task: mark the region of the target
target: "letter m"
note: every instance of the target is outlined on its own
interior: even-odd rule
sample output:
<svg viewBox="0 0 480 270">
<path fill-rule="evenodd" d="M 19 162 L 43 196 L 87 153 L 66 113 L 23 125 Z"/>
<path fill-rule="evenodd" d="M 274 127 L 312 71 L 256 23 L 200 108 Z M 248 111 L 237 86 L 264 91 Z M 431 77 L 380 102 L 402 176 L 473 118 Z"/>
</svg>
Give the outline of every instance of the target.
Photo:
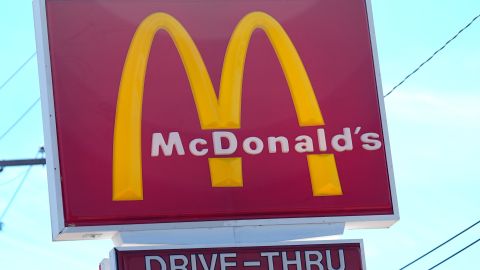
<svg viewBox="0 0 480 270">
<path fill-rule="evenodd" d="M 264 12 L 252 12 L 243 17 L 233 32 L 227 48 L 222 71 L 218 99 L 213 88 L 212 82 L 203 60 L 194 42 L 184 27 L 174 17 L 160 12 L 151 14 L 141 22 L 136 31 L 129 48 L 123 70 L 117 102 L 114 133 L 113 158 L 113 201 L 143 200 L 141 137 L 142 108 L 145 74 L 152 43 L 156 33 L 160 30 L 166 31 L 172 39 L 182 60 L 189 80 L 201 127 L 205 130 L 232 129 L 240 129 L 241 102 L 243 75 L 246 55 L 250 39 L 254 30 L 261 29 L 265 32 L 275 51 L 285 75 L 296 112 L 299 126 L 321 126 L 325 123 L 310 81 L 303 64 L 292 42 L 283 28 L 274 18 Z M 312 188 L 313 196 L 324 196 L 341 195 L 342 191 L 333 154 L 311 154 L 307 156 Z M 208 158 L 212 187 L 243 187 L 242 166 L 241 157 L 227 157 L 225 158 Z"/>
<path fill-rule="evenodd" d="M 180 136 L 178 132 L 171 132 L 170 134 L 169 132 L 168 142 L 165 142 L 164 138 L 162 134 L 163 133 L 154 133 L 152 136 L 152 141 L 151 156 L 154 157 L 159 156 L 160 148 L 161 148 L 165 156 L 171 156 L 175 147 L 176 152 L 177 150 L 178 155 L 185 155 L 185 153 Z"/>
</svg>

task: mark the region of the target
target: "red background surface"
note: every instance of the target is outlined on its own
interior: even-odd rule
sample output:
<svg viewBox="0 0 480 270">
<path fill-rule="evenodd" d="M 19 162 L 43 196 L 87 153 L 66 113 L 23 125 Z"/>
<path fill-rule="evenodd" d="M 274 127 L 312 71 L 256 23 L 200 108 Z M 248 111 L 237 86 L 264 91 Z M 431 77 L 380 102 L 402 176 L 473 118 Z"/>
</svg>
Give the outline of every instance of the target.
<svg viewBox="0 0 480 270">
<path fill-rule="evenodd" d="M 113 135 L 116 101 L 124 60 L 136 27 L 149 14 L 160 11 L 169 13 L 182 23 L 198 46 L 217 91 L 226 47 L 232 31 L 241 18 L 251 11 L 265 11 L 279 21 L 293 41 L 309 75 L 326 123 L 327 140 L 347 127 L 362 127 L 361 133 L 376 132 L 383 138 L 365 2 L 360 0 L 238 1 L 71 1 L 47 0 L 47 13 L 53 84 L 65 220 L 66 226 L 244 219 L 288 217 L 319 217 L 393 214 L 393 210 L 384 147 L 376 151 L 362 150 L 358 134 L 353 136 L 354 150 L 336 154 L 329 145 L 328 153 L 334 153 L 344 196 L 314 197 L 312 193 L 306 155 L 297 153 L 293 149 L 294 138 L 299 135 L 311 135 L 315 142 L 316 127 L 300 128 L 285 78 L 274 52 L 265 34 L 258 29 L 253 35 L 246 58 L 242 102 L 242 129 L 233 131 L 240 142 L 246 137 L 287 136 L 291 141 L 289 154 L 275 154 L 245 155 L 240 147 L 234 156 L 243 158 L 244 188 L 211 188 L 207 157 L 212 157 L 212 147 L 206 157 L 194 157 L 188 153 L 188 142 L 194 138 L 204 138 L 211 142 L 211 131 L 201 131 L 187 77 L 177 51 L 168 35 L 160 30 L 153 43 L 146 76 L 142 126 L 144 201 L 112 202 L 112 167 Z M 180 132 L 188 155 L 150 158 L 151 136 L 155 132 L 166 134 L 172 131 Z"/>
<path fill-rule="evenodd" d="M 345 244 L 327 244 L 288 246 L 243 247 L 231 248 L 210 248 L 188 249 L 158 250 L 120 251 L 116 250 L 118 270 L 138 270 L 145 269 L 145 256 L 159 256 L 163 258 L 167 264 L 167 268 L 169 268 L 169 255 L 184 255 L 189 259 L 188 270 L 191 266 L 190 257 L 193 254 L 203 254 L 209 266 L 211 262 L 212 254 L 217 253 L 237 253 L 236 258 L 228 258 L 227 262 L 237 262 L 237 267 L 229 267 L 226 269 L 243 269 L 268 270 L 268 258 L 259 256 L 261 252 L 280 252 L 280 255 L 273 258 L 274 269 L 283 269 L 281 252 L 287 252 L 287 256 L 288 260 L 295 260 L 295 251 L 300 251 L 301 255 L 302 269 L 306 269 L 304 255 L 304 251 L 320 251 L 324 257 L 321 262 L 326 270 L 327 268 L 325 250 L 331 250 L 332 266 L 335 269 L 339 269 L 339 249 L 343 249 L 345 262 L 345 270 L 360 270 L 364 269 L 362 265 L 361 246 L 357 243 L 347 243 Z M 260 261 L 261 267 L 243 267 L 244 261 Z M 220 269 L 220 255 L 217 255 L 216 266 L 214 270 Z M 152 265 L 152 270 L 160 270 L 159 263 L 155 262 Z M 197 259 L 197 269 L 203 269 L 198 257 Z M 291 265 L 288 269 L 296 269 L 295 265 Z M 318 266 L 312 266 L 312 269 L 318 269 Z M 317 258 L 312 255 L 311 259 Z"/>
</svg>

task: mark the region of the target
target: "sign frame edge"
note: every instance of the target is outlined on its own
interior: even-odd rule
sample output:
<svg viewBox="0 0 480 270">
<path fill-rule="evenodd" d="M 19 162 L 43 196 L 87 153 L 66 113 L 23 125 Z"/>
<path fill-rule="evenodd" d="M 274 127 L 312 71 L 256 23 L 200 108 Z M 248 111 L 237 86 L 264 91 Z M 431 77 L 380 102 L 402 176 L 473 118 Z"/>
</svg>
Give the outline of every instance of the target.
<svg viewBox="0 0 480 270">
<path fill-rule="evenodd" d="M 33 9 L 35 32 L 37 55 L 37 59 L 42 112 L 44 139 L 44 146 L 46 154 L 47 180 L 48 184 L 49 202 L 52 231 L 52 239 L 55 241 L 65 228 L 64 211 L 61 186 L 60 166 L 58 148 L 56 123 L 54 102 L 53 93 L 53 85 L 51 69 L 46 10 L 46 0 L 33 0 Z"/>
</svg>

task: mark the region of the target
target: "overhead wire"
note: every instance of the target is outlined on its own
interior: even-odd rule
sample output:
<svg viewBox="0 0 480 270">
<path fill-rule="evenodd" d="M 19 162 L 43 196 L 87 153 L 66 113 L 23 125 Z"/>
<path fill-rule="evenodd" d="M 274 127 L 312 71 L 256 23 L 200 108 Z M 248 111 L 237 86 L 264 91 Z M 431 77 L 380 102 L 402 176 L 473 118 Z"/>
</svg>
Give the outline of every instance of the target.
<svg viewBox="0 0 480 270">
<path fill-rule="evenodd" d="M 18 185 L 9 201 L 3 211 L 0 215 L 0 222 L 1 224 L 3 220 L 9 210 L 13 204 L 13 203 L 19 192 L 23 186 L 26 181 L 28 176 L 30 172 L 33 167 L 33 165 L 28 165 L 30 166 L 26 169 L 21 181 L 20 182 Z M 38 151 L 35 157 L 36 159 L 39 155 L 43 155 L 43 147 L 41 147 Z"/>
<path fill-rule="evenodd" d="M 417 72 L 427 63 L 431 60 L 451 42 L 455 39 L 465 30 L 473 24 L 480 16 L 479 14 L 473 18 L 470 22 L 461 29 L 451 38 L 446 42 L 430 56 L 415 69 L 410 73 L 401 81 L 391 89 L 388 93 L 384 95 L 384 99 L 392 93 L 407 80 L 413 75 Z M 428 252 L 424 254 L 408 264 L 399 269 L 401 270 L 409 266 L 418 261 L 439 248 L 452 240 L 478 224 L 480 220 L 475 223 L 466 229 L 436 247 Z M 447 261 L 475 244 L 480 241 L 478 238 L 477 240 L 455 253 L 429 269 L 429 270 L 433 269 Z"/>
<path fill-rule="evenodd" d="M 21 189 L 27 178 L 33 166 L 31 164 L 25 171 L 24 175 L 11 198 L 7 204 L 3 211 L 0 215 L 0 225 L 1 222 L 12 205 L 16 197 Z M 35 106 L 40 100 L 38 97 L 28 108 L 27 110 L 23 112 L 21 116 L 5 131 L 0 136 L 0 141 L 14 129 Z M 32 55 L 19 66 L 0 86 L 0 91 L 28 64 L 35 56 L 38 53 L 35 51 Z M 16 176 L 4 182 L 0 183 L 1 186 L 8 184 L 16 180 L 21 174 L 21 173 Z"/>
<path fill-rule="evenodd" d="M 10 131 L 14 129 L 17 124 L 31 111 L 40 100 L 40 98 L 37 98 L 29 107 L 7 130 L 1 135 L 0 136 L 0 141 L 7 135 L 8 135 Z"/>
<path fill-rule="evenodd" d="M 432 253 L 433 252 L 446 244 L 464 233 L 474 227 L 480 224 L 480 220 L 477 221 L 471 225 L 447 240 L 440 244 L 435 247 L 429 251 L 425 253 L 419 257 L 407 264 L 398 270 L 402 270 L 410 266 L 426 256 Z"/>
<path fill-rule="evenodd" d="M 8 211 L 11 207 L 16 197 L 23 186 L 33 166 L 31 164 L 26 171 L 23 177 L 13 194 L 11 198 L 4 209 L 1 215 L 0 216 L 0 222 L 2 222 Z"/>
<path fill-rule="evenodd" d="M 0 215 L 0 224 L 3 219 L 12 205 L 19 192 L 23 186 L 33 166 L 31 164 L 25 171 L 23 177 L 3 211 Z M 40 100 L 38 97 L 22 114 L 1 136 L 0 134 L 0 141 L 14 129 L 25 117 L 35 106 Z M 38 53 L 34 52 L 22 65 L 18 67 L 12 75 L 0 86 L 0 91 L 21 71 L 34 57 Z M 21 174 L 18 175 L 4 182 L 0 183 L 1 186 L 8 184 L 16 180 Z"/>
<path fill-rule="evenodd" d="M 0 86 L 0 90 L 2 90 L 17 74 L 32 60 L 37 53 L 38 52 L 34 52 L 22 65 L 18 68 L 17 69 L 4 83 Z"/>
<path fill-rule="evenodd" d="M 437 54 L 443 50 L 464 31 L 468 28 L 480 17 L 480 13 L 468 23 L 431 55 L 416 68 L 406 76 L 387 93 L 383 96 L 385 98 L 395 91 L 399 87 L 413 75 L 419 71 L 423 66 L 434 58 Z M 454 239 L 477 225 L 480 223 L 480 219 L 478 221 L 447 240 L 409 263 L 401 268 L 399 269 L 402 270 L 408 267 L 436 250 Z M 462 249 L 436 265 L 429 269 L 430 270 L 435 268 L 473 245 L 479 241 L 480 239 L 478 239 Z"/>
<path fill-rule="evenodd" d="M 461 33 L 472 25 L 480 16 L 480 14 L 476 15 L 471 21 L 462 28 L 453 36 L 438 49 L 424 61 L 416 68 L 410 73 L 406 76 L 396 85 L 386 94 L 384 95 L 384 99 L 385 98 L 395 91 L 395 90 L 411 77 L 413 75 L 419 71 L 424 65 L 430 61 L 440 52 L 444 49 L 445 49 L 447 45 L 457 38 Z"/>
<path fill-rule="evenodd" d="M 2 140 L 10 131 L 14 129 L 17 124 L 31 111 L 40 100 L 40 98 L 37 98 L 23 114 L 7 129 L 4 133 L 0 135 L 0 140 Z M 19 73 L 34 57 L 37 53 L 38 52 L 34 52 L 23 64 L 19 66 L 11 76 L 0 86 L 0 90 L 1 90 Z"/>
<path fill-rule="evenodd" d="M 7 180 L 5 180 L 1 182 L 0 183 L 0 187 L 3 186 L 7 185 L 17 180 L 25 171 L 23 171 L 19 173 L 11 178 Z"/>
<path fill-rule="evenodd" d="M 480 238 L 470 244 L 466 246 L 460 250 L 453 254 L 448 257 L 435 265 L 427 270 L 431 270 L 435 268 L 459 254 L 469 248 L 475 244 L 480 241 Z"/>
</svg>

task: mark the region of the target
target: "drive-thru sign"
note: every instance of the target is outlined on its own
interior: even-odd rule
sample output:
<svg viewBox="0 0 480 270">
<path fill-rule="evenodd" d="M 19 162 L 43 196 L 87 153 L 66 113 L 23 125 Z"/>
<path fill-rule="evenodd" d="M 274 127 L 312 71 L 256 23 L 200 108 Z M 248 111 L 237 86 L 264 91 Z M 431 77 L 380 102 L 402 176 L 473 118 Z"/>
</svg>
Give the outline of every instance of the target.
<svg viewBox="0 0 480 270">
<path fill-rule="evenodd" d="M 184 270 L 188 269 L 197 270 L 231 270 L 235 269 L 268 270 L 346 270 L 361 270 L 366 269 L 362 248 L 362 242 L 352 240 L 351 242 L 337 241 L 324 242 L 294 243 L 279 245 L 263 244 L 255 246 L 232 246 L 178 247 L 152 246 L 148 247 L 124 247 L 116 248 L 111 252 L 108 266 L 105 262 L 100 270 L 106 270 L 107 266 L 111 270 Z"/>
<path fill-rule="evenodd" d="M 37 0 L 38 47 L 41 64 L 42 100 L 44 116 L 54 235 L 56 239 L 71 239 L 101 235 L 106 237 L 119 230 L 214 227 L 275 224 L 333 223 L 338 222 L 357 227 L 387 227 L 398 219 L 390 157 L 369 1 L 352 0 L 246 1 L 75 1 Z"/>
</svg>

